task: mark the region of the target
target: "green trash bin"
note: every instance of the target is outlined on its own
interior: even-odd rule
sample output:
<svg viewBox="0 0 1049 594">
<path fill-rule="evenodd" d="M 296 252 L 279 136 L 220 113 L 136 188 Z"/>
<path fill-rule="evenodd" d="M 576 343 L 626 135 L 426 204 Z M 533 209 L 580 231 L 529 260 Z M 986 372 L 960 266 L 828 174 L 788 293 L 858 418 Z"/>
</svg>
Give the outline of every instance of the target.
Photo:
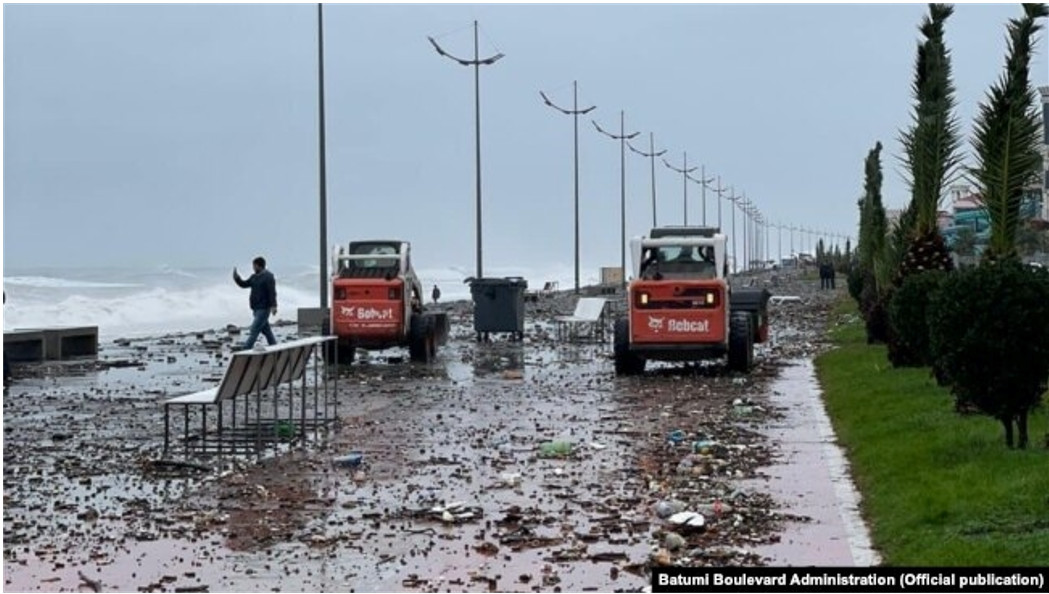
<svg viewBox="0 0 1049 594">
<path fill-rule="evenodd" d="M 489 333 L 509 332 L 512 340 L 523 340 L 524 326 L 524 298 L 527 287 L 527 281 L 520 277 L 507 277 L 503 278 L 475 278 L 469 279 L 474 308 L 474 328 L 479 341 L 488 338 Z"/>
</svg>

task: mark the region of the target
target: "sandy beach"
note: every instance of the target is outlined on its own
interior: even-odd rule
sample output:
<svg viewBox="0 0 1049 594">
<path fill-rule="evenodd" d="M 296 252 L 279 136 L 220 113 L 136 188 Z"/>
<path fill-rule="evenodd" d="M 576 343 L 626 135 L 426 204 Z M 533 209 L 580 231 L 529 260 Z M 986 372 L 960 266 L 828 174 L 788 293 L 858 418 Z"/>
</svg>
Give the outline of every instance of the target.
<svg viewBox="0 0 1049 594">
<path fill-rule="evenodd" d="M 654 366 L 641 378 L 615 378 L 609 343 L 569 343 L 556 340 L 553 316 L 571 313 L 575 297 L 565 292 L 527 305 L 525 341 L 474 342 L 469 303 L 441 304 L 452 316 L 452 337 L 432 365 L 410 364 L 399 349 L 378 353 L 339 371 L 338 424 L 306 445 L 276 457 L 204 461 L 206 469 L 157 467 L 163 441 L 163 399 L 216 385 L 239 336 L 223 330 L 101 343 L 99 360 L 22 366 L 4 399 L 4 583 L 7 591 L 641 591 L 653 565 L 759 565 L 809 561 L 814 542 L 791 536 L 813 523 L 768 476 L 784 454 L 771 429 L 788 413 L 774 384 L 785 369 L 827 347 L 821 338 L 834 292 L 817 290 L 818 282 L 782 277 L 770 291 L 803 299 L 772 307 L 772 340 L 757 349 L 757 365 L 749 375 L 732 374 L 721 364 Z M 669 516 L 685 510 L 704 515 L 704 529 L 685 530 L 668 523 Z M 332 460 L 350 451 L 364 453 L 358 468 L 337 467 Z M 544 458 L 542 445 L 566 441 L 570 453 Z M 280 340 L 296 337 L 294 324 L 276 328 Z M 767 275 L 735 281 L 767 284 Z M 434 509 L 457 511 L 452 522 Z"/>
</svg>

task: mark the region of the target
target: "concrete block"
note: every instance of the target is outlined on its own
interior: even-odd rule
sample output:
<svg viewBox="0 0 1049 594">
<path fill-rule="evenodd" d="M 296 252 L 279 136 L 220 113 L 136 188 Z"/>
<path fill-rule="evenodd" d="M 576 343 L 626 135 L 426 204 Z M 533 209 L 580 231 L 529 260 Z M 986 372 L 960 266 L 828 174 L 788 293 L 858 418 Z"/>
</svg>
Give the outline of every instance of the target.
<svg viewBox="0 0 1049 594">
<path fill-rule="evenodd" d="M 36 362 L 48 360 L 61 360 L 76 357 L 96 356 L 98 352 L 98 326 L 85 326 L 81 327 L 65 327 L 30 329 L 20 329 L 4 333 L 4 352 L 10 362 Z"/>
<path fill-rule="evenodd" d="M 22 329 L 4 333 L 4 357 L 9 362 L 39 362 L 45 359 L 45 338 L 43 330 L 31 329 Z"/>
<path fill-rule="evenodd" d="M 62 360 L 77 357 L 97 356 L 98 352 L 98 331 L 97 326 L 84 326 L 82 327 L 66 327 L 45 329 L 45 356 L 52 360 Z"/>
<path fill-rule="evenodd" d="M 323 325 L 329 318 L 328 309 L 318 308 L 299 308 L 297 311 L 297 317 L 298 331 L 300 336 L 313 335 L 320 335 L 322 330 Z"/>
</svg>

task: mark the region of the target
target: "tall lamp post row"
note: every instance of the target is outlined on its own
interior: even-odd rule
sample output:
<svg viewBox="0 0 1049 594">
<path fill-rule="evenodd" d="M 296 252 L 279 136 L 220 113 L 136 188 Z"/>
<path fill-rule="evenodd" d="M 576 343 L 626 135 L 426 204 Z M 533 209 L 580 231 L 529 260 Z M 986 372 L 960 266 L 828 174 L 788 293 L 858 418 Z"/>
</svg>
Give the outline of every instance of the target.
<svg viewBox="0 0 1049 594">
<path fill-rule="evenodd" d="M 702 207 L 701 224 L 707 225 L 706 190 L 710 189 L 717 194 L 718 228 L 722 227 L 722 197 L 727 200 L 743 214 L 743 271 L 752 267 L 752 261 L 768 261 L 770 223 L 745 194 L 736 196 L 733 187 L 723 188 L 720 176 L 707 178 L 704 166 L 688 166 L 687 152 L 683 152 L 682 168 L 676 167 L 663 157 L 664 165 L 682 175 L 683 191 L 683 223 L 688 225 L 688 181 L 701 185 Z M 478 23 L 473 21 L 474 44 L 473 59 L 459 58 L 446 51 L 433 37 L 427 37 L 437 53 L 461 65 L 474 67 L 475 125 L 476 277 L 483 278 L 482 206 L 479 73 L 481 65 L 492 65 L 505 56 L 501 52 L 483 59 L 479 55 Z M 607 137 L 620 142 L 621 221 L 620 230 L 622 282 L 626 284 L 626 223 L 625 148 L 650 160 L 653 227 L 658 225 L 655 174 L 655 158 L 665 155 L 666 149 L 655 151 L 654 133 L 649 133 L 649 151 L 639 150 L 627 141 L 637 137 L 639 132 L 626 133 L 625 112 L 620 111 L 620 134 L 609 133 L 592 119 L 595 130 Z M 581 109 L 578 105 L 578 84 L 573 80 L 573 105 L 571 109 L 556 105 L 542 90 L 539 94 L 546 105 L 573 118 L 574 170 L 574 217 L 575 293 L 580 291 L 579 190 L 579 163 L 578 116 L 586 114 L 595 109 L 594 105 Z M 321 124 L 320 134 L 321 152 L 321 225 L 322 307 L 326 306 L 325 274 L 326 212 L 325 195 L 323 99 L 323 27 L 322 8 L 318 5 L 319 75 Z M 791 252 L 794 253 L 794 231 L 803 231 L 811 243 L 815 233 L 828 237 L 841 238 L 845 236 L 780 224 L 775 226 L 780 232 L 780 256 L 782 260 L 782 229 L 790 229 Z M 739 272 L 734 207 L 732 213 L 732 239 L 731 254 L 734 272 Z M 700 168 L 699 180 L 690 174 Z M 717 186 L 710 186 L 716 180 Z"/>
</svg>

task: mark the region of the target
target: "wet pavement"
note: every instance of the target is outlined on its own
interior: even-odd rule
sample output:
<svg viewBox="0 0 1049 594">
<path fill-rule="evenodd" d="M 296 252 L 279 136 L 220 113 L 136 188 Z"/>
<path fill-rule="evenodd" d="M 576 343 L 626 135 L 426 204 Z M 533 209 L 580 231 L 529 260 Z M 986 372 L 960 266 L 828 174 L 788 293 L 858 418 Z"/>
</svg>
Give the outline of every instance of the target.
<svg viewBox="0 0 1049 594">
<path fill-rule="evenodd" d="M 306 448 L 263 460 L 228 460 L 214 471 L 156 467 L 163 435 L 161 400 L 214 385 L 222 375 L 234 337 L 224 330 L 104 344 L 99 362 L 28 367 L 4 398 L 4 578 L 6 590 L 239 591 L 638 591 L 646 588 L 652 565 L 801 564 L 846 564 L 847 536 L 822 528 L 838 504 L 833 485 L 845 479 L 827 472 L 824 457 L 798 456 L 800 441 L 783 431 L 814 415 L 785 395 L 812 393 L 788 378 L 794 362 L 827 347 L 821 338 L 831 295 L 784 276 L 772 292 L 803 297 L 772 308 L 773 340 L 758 349 L 757 366 L 748 376 L 732 374 L 720 364 L 656 365 L 642 378 L 615 378 L 609 344 L 564 344 L 554 340 L 553 315 L 572 313 L 575 298 L 567 293 L 529 304 L 525 342 L 474 343 L 468 307 L 452 303 L 453 336 L 433 365 L 406 364 L 404 351 L 377 352 L 339 374 L 339 426 Z M 802 464 L 786 471 L 775 465 L 784 444 Z M 811 486 L 810 476 L 826 480 L 830 490 L 800 492 L 790 486 Z M 352 468 L 332 463 L 350 452 L 361 452 L 362 463 Z M 279 337 L 291 337 L 295 326 L 279 328 Z"/>
<path fill-rule="evenodd" d="M 806 359 L 792 360 L 771 388 L 773 397 L 785 410 L 783 419 L 771 423 L 766 431 L 770 439 L 779 445 L 779 455 L 773 465 L 765 470 L 769 477 L 764 486 L 774 497 L 806 520 L 789 525 L 782 540 L 759 548 L 759 553 L 767 557 L 770 565 L 809 566 L 870 566 L 880 563 L 880 557 L 872 548 L 868 532 L 859 514 L 859 497 L 852 484 L 843 452 L 838 445 L 821 400 L 812 362 Z"/>
</svg>

